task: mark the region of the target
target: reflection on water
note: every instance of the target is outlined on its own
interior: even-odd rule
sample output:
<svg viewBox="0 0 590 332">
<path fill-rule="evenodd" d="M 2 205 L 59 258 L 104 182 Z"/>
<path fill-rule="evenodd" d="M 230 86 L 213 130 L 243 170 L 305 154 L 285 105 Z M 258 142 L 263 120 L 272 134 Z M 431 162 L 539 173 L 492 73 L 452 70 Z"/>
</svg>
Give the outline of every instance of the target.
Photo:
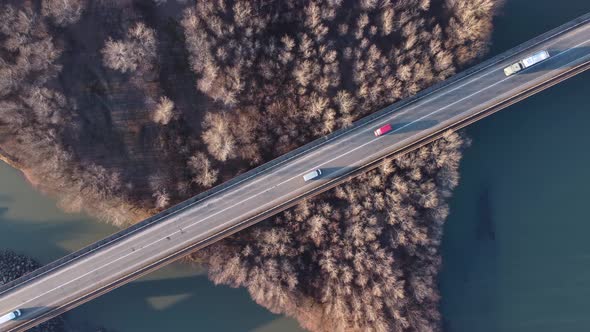
<svg viewBox="0 0 590 332">
<path fill-rule="evenodd" d="M 587 127 L 590 120 L 588 87 L 590 72 L 586 72 L 468 127 L 467 133 L 473 140 L 472 147 L 466 151 L 461 167 L 461 182 L 451 202 L 451 213 L 446 223 L 443 244 L 443 269 L 440 279 L 445 330 L 449 332 L 544 331 L 586 331 L 590 330 L 590 249 L 587 203 L 590 192 L 590 132 Z M 509 0 L 496 23 L 497 27 L 493 39 L 493 52 L 499 52 L 590 10 L 590 2 L 583 0 L 565 0 L 557 7 L 554 1 Z"/>
<path fill-rule="evenodd" d="M 120 332 L 135 331 L 151 332 L 199 330 L 204 331 L 252 331 L 267 332 L 279 330 L 290 332 L 301 331 L 294 321 L 274 315 L 253 302 L 245 290 L 212 285 L 199 267 L 177 263 L 155 272 L 70 311 L 68 322 L 80 331 L 85 326 L 103 326 Z M 55 201 L 34 191 L 16 170 L 0 161 L 0 248 L 8 248 L 28 255 L 43 263 L 47 263 L 112 233 L 116 228 L 98 222 L 82 214 L 65 214 L 55 206 Z"/>
<path fill-rule="evenodd" d="M 114 291 L 74 310 L 72 314 L 82 317 L 91 317 L 100 322 L 111 322 L 109 326 L 115 326 L 121 331 L 166 331 L 170 330 L 181 331 L 197 330 L 208 331 L 250 331 L 273 321 L 276 317 L 261 307 L 252 302 L 246 292 L 242 289 L 233 289 L 226 287 L 215 287 L 203 275 L 194 275 L 178 276 L 174 274 L 162 277 L 158 271 L 150 277 L 141 279 Z"/>
</svg>

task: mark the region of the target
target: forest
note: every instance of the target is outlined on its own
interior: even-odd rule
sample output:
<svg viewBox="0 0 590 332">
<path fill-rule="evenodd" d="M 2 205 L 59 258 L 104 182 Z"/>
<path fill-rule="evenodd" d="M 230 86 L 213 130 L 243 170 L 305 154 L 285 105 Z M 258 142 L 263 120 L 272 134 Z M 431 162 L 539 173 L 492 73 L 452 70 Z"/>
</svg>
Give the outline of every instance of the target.
<svg viewBox="0 0 590 332">
<path fill-rule="evenodd" d="M 274 158 L 445 79 L 473 63 L 487 52 L 493 18 L 500 4 L 498 0 L 266 0 L 158 1 L 9 0 L 0 5 L 0 158 L 21 170 L 34 187 L 57 198 L 61 207 L 69 212 L 83 211 L 123 228 Z M 444 220 L 448 212 L 447 201 L 458 182 L 458 164 L 469 139 L 451 131 L 442 138 L 409 154 L 385 162 L 382 166 L 190 256 L 192 260 L 207 267 L 212 282 L 246 288 L 256 302 L 273 312 L 289 315 L 310 331 L 441 331 L 436 277 L 441 265 L 439 248 Z"/>
</svg>

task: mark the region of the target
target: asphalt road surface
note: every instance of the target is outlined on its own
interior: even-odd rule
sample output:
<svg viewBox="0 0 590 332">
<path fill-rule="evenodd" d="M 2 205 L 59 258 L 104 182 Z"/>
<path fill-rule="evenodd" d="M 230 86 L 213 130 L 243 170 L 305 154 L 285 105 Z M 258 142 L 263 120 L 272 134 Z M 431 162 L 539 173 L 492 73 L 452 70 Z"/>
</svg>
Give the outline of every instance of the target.
<svg viewBox="0 0 590 332">
<path fill-rule="evenodd" d="M 520 52 L 510 51 L 504 60 L 494 60 L 462 77 L 428 92 L 408 103 L 395 104 L 344 131 L 339 132 L 289 156 L 274 165 L 226 186 L 209 196 L 183 205 L 167 216 L 155 217 L 157 221 L 138 228 L 115 240 L 104 243 L 99 247 L 88 250 L 69 262 L 60 264 L 28 280 L 0 289 L 0 315 L 19 308 L 23 313 L 19 319 L 0 326 L 1 331 L 23 330 L 125 283 L 152 269 L 165 265 L 189 248 L 201 247 L 213 242 L 261 216 L 277 212 L 277 207 L 289 205 L 308 194 L 335 183 L 350 173 L 423 139 L 503 103 L 536 86 L 553 80 L 576 67 L 590 62 L 590 15 L 583 22 L 566 31 L 543 37 L 532 46 Z M 551 58 L 510 77 L 504 75 L 503 68 L 543 48 L 551 54 Z M 393 130 L 384 136 L 374 137 L 373 130 L 387 123 L 393 124 Z M 316 180 L 303 182 L 302 175 L 320 167 L 323 175 Z M 534 109 L 529 116 L 535 116 Z"/>
</svg>

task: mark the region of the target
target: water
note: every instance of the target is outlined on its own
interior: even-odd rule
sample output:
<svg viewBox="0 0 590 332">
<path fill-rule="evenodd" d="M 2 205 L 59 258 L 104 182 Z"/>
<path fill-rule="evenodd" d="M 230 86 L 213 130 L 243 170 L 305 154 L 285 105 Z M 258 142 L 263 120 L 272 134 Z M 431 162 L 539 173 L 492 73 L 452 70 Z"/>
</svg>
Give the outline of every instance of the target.
<svg viewBox="0 0 590 332">
<path fill-rule="evenodd" d="M 0 249 L 7 248 L 31 256 L 41 263 L 45 264 L 95 241 L 114 232 L 116 228 L 94 221 L 83 214 L 66 214 L 56 207 L 56 202 L 40 194 L 28 185 L 19 172 L 0 161 Z"/>
<path fill-rule="evenodd" d="M 473 139 L 473 144 L 465 153 L 461 168 L 461 182 L 451 202 L 451 213 L 446 225 L 442 251 L 444 268 L 440 276 L 442 299 L 441 308 L 448 332 L 479 331 L 590 331 L 590 316 L 587 309 L 590 305 L 590 243 L 587 239 L 590 227 L 586 209 L 590 195 L 590 132 L 587 125 L 590 121 L 589 94 L 590 72 L 586 72 L 502 111 L 467 128 L 467 135 Z M 497 19 L 491 54 L 502 51 L 590 10 L 590 2 L 583 0 L 560 1 L 558 8 L 555 1 L 520 1 L 507 1 L 503 15 Z"/>
</svg>

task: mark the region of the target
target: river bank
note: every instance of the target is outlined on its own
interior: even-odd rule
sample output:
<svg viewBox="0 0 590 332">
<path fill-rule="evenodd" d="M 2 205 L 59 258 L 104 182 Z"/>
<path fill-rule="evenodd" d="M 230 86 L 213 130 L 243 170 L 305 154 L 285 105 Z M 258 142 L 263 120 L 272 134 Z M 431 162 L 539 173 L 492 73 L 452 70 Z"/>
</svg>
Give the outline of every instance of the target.
<svg viewBox="0 0 590 332">
<path fill-rule="evenodd" d="M 121 332 L 138 330 L 147 331 L 162 331 L 173 327 L 176 331 L 189 330 L 195 321 L 199 321 L 204 329 L 222 331 L 247 331 L 269 332 L 279 330 L 290 332 L 301 331 L 296 322 L 270 313 L 252 301 L 246 291 L 212 284 L 202 272 L 194 266 L 178 263 L 167 267 L 72 310 L 67 316 L 68 327 L 73 331 L 84 331 L 85 327 L 104 326 L 109 331 Z M 116 228 L 97 221 L 83 214 L 66 214 L 55 206 L 56 202 L 31 188 L 20 172 L 0 161 L 0 242 L 3 247 L 34 258 L 42 265 L 113 233 Z M 234 308 L 231 320 L 225 319 L 222 314 L 229 308 Z"/>
<path fill-rule="evenodd" d="M 0 250 L 0 286 L 14 280 L 41 267 L 39 263 L 29 257 L 18 254 L 12 251 Z M 29 330 L 31 332 L 60 332 L 64 331 L 64 319 L 60 316 L 43 323 L 37 327 Z M 0 210 L 1 214 L 3 210 Z"/>
</svg>

